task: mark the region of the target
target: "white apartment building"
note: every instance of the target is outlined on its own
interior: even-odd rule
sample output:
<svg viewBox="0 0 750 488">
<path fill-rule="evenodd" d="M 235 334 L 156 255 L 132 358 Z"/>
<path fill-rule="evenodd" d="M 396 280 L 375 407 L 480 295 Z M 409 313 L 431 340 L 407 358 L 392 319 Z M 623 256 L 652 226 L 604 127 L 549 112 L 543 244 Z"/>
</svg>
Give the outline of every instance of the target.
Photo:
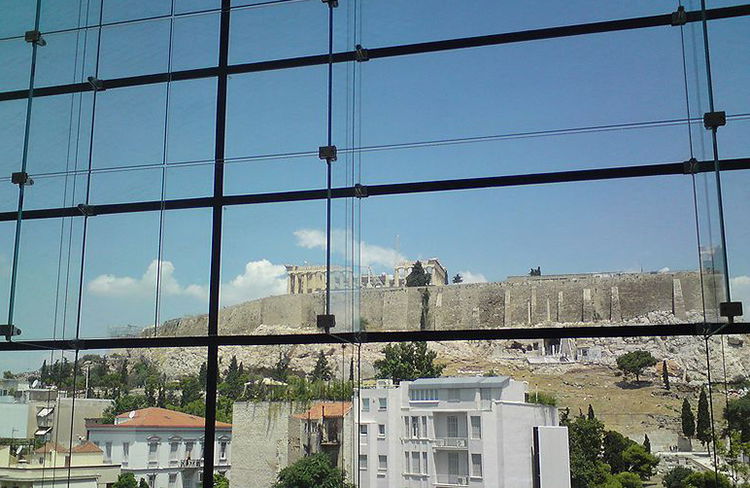
<svg viewBox="0 0 750 488">
<path fill-rule="evenodd" d="M 116 417 L 114 424 L 87 423 L 88 438 L 104 451 L 104 461 L 121 465 L 122 472 L 132 472 L 137 480 L 145 479 L 151 488 L 200 488 L 202 480 L 204 433 L 205 418 L 160 408 L 152 407 L 125 413 Z M 229 478 L 230 462 L 231 424 L 216 421 L 215 454 L 215 472 L 223 474 Z"/>
<path fill-rule="evenodd" d="M 360 390 L 359 447 L 358 458 L 350 468 L 351 476 L 361 488 L 407 487 L 411 488 L 478 487 L 497 488 L 570 488 L 567 428 L 558 426 L 558 413 L 555 407 L 526 403 L 527 384 L 504 377 L 420 379 L 394 387 L 389 381 L 379 380 L 376 388 Z"/>
</svg>

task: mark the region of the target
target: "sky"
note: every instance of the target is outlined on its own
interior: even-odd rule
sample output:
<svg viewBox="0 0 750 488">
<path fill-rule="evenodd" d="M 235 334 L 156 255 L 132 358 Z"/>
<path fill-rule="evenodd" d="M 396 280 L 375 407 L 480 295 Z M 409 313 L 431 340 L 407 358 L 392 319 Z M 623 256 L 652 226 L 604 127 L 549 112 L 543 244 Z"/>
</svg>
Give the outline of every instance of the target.
<svg viewBox="0 0 750 488">
<path fill-rule="evenodd" d="M 384 59 L 334 68 L 333 141 L 341 151 L 334 168 L 334 185 L 372 184 L 527 173 L 683 161 L 692 157 L 686 124 L 540 134 L 546 131 L 684 119 L 687 113 L 679 28 L 657 28 Z M 333 202 L 333 264 L 360 265 L 361 272 L 391 272 L 396 261 L 438 257 L 451 275 L 461 273 L 467 281 L 500 281 L 540 265 L 544 274 L 608 271 L 690 270 L 699 266 L 691 178 L 679 176 L 370 198 Z M 79 324 L 81 337 L 103 337 L 184 315 L 207 313 L 211 217 L 208 209 L 93 217 L 89 221 L 84 258 L 80 326 L 77 317 L 82 221 L 26 221 L 22 228 L 15 321 L 26 338 L 74 337 Z M 88 201 L 95 204 L 211 195 L 216 80 L 204 79 L 109 90 L 99 93 L 38 98 L 33 101 L 27 167 L 37 183 L 27 191 L 25 209 L 75 205 L 86 200 L 86 177 L 60 174 L 93 165 Z M 326 141 L 326 66 L 232 75 L 228 87 L 225 192 L 230 195 L 324 187 L 326 170 L 315 152 Z M 671 12 L 677 3 L 646 1 L 519 2 L 475 1 L 469 9 L 449 2 L 410 0 L 396 6 L 373 0 L 354 3 L 344 0 L 336 11 L 335 49 L 348 50 L 358 42 L 366 48 Z M 218 13 L 174 18 L 171 51 L 169 18 L 103 28 L 98 66 L 96 29 L 45 34 L 47 45 L 39 50 L 36 87 L 75 82 L 94 74 L 103 79 L 216 65 Z M 221 305 L 226 306 L 286 291 L 285 264 L 323 264 L 325 259 L 325 205 L 321 201 L 226 207 L 223 227 Z M 316 0 L 241 9 L 232 14 L 230 56 L 231 64 L 322 53 L 327 49 L 326 9 Z M 713 21 L 709 28 L 716 107 L 731 116 L 750 113 L 750 18 Z M 750 236 L 746 213 L 750 199 L 749 174 L 734 172 L 722 176 L 732 289 L 750 305 L 750 254 L 744 244 Z M 18 169 L 22 160 L 26 101 L 0 102 L 0 151 L 3 176 Z M 0 40 L 0 90 L 27 88 L 31 50 L 22 38 Z M 693 24 L 685 28 L 691 116 L 700 117 L 708 109 L 700 33 Z M 76 0 L 42 2 L 41 29 L 45 32 L 86 25 L 86 9 Z M 697 177 L 702 246 L 719 243 L 712 174 Z M 105 2 L 105 23 L 169 13 L 170 1 Z M 720 157 L 748 156 L 750 121 L 740 117 L 719 130 Z M 26 0 L 1 0 L 0 38 L 21 35 L 34 15 Z M 0 297 L 7 304 L 14 223 L 0 223 Z M 709 135 L 696 123 L 692 127 L 693 156 L 710 159 Z M 17 189 L 0 180 L 0 211 L 15 210 Z M 175 0 L 177 13 L 205 7 L 213 2 Z M 88 26 L 98 20 L 98 6 L 90 1 Z M 436 142 L 477 137 L 484 140 L 449 144 Z M 352 146 L 368 148 L 355 154 L 341 150 Z M 90 116 L 95 102 L 96 114 L 92 135 Z M 159 275 L 159 310 L 155 295 Z M 710 8 L 731 2 L 708 2 Z"/>
</svg>

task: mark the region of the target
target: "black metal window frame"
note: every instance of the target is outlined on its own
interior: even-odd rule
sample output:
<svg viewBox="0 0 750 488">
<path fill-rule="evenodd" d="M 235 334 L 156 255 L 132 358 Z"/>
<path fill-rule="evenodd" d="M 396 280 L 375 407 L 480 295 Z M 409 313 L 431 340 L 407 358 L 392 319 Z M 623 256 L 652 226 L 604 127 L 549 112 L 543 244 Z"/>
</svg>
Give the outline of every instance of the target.
<svg viewBox="0 0 750 488">
<path fill-rule="evenodd" d="M 64 340 L 0 341 L 0 351 L 65 350 L 76 351 L 98 349 L 180 347 L 205 347 L 207 351 L 206 420 L 205 439 L 215 438 L 218 346 L 348 343 L 356 344 L 410 341 L 499 340 L 510 339 L 681 336 L 748 333 L 750 323 L 712 323 L 668 325 L 513 328 L 466 330 L 363 332 L 269 335 L 220 335 L 218 329 L 222 222 L 224 206 L 315 200 L 373 197 L 405 194 L 647 177 L 691 175 L 704 172 L 750 170 L 750 157 L 707 161 L 687 161 L 583 170 L 373 185 L 315 189 L 311 190 L 261 193 L 228 196 L 223 193 L 228 75 L 278 70 L 307 66 L 328 65 L 330 78 L 332 64 L 358 61 L 358 51 L 333 52 L 331 43 L 334 0 L 323 0 L 329 10 L 329 52 L 323 54 L 232 65 L 228 63 L 230 13 L 233 9 L 230 0 L 221 0 L 218 65 L 214 67 L 102 80 L 98 80 L 101 88 L 112 89 L 203 78 L 217 78 L 213 196 L 206 197 L 87 206 L 85 216 L 78 207 L 63 207 L 13 212 L 0 212 L 0 222 L 63 218 L 93 218 L 97 215 L 203 208 L 212 208 L 211 260 L 209 290 L 208 334 L 204 336 L 113 338 Z M 672 12 L 661 15 L 588 23 L 376 48 L 367 50 L 369 60 L 557 38 L 657 27 L 673 28 L 674 21 Z M 91 91 L 96 88 L 88 83 L 75 83 L 55 86 L 0 92 L 0 102 Z M 685 12 L 684 22 L 702 22 L 750 15 L 750 4 Z M 213 442 L 205 444 L 203 480 L 212 480 L 215 454 Z"/>
</svg>

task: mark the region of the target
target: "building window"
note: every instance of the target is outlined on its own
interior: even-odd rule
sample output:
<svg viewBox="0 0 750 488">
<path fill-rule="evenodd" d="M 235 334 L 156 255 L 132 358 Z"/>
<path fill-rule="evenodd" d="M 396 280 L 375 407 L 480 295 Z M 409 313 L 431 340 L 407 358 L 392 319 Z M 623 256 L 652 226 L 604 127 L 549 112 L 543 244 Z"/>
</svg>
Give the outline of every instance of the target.
<svg viewBox="0 0 750 488">
<path fill-rule="evenodd" d="M 362 401 L 362 412 L 369 412 L 370 408 L 370 399 L 368 398 L 363 398 Z"/>
<path fill-rule="evenodd" d="M 488 388 L 481 388 L 480 391 L 480 399 L 483 400 L 490 400 L 491 398 L 491 390 Z"/>
<path fill-rule="evenodd" d="M 438 389 L 410 389 L 409 396 L 411 401 L 438 401 Z"/>
<path fill-rule="evenodd" d="M 175 488 L 176 485 L 177 475 L 176 473 L 169 473 L 168 480 L 168 487 L 171 488 Z"/>
<path fill-rule="evenodd" d="M 368 425 L 366 424 L 360 424 L 359 428 L 359 432 L 361 436 L 367 436 L 368 432 Z"/>
<path fill-rule="evenodd" d="M 378 424 L 378 437 L 383 438 L 386 436 L 386 428 L 385 424 Z"/>
<path fill-rule="evenodd" d="M 122 465 L 128 465 L 129 459 L 129 443 L 124 441 L 123 446 L 123 452 Z"/>
<path fill-rule="evenodd" d="M 106 442 L 105 445 L 105 452 L 104 461 L 108 463 L 111 462 L 112 454 L 112 442 Z"/>
<path fill-rule="evenodd" d="M 471 454 L 472 468 L 472 473 L 471 471 L 473 477 L 482 477 L 482 459 L 481 454 Z"/>
<path fill-rule="evenodd" d="M 156 486 L 156 474 L 149 474 L 148 477 L 148 484 L 150 488 L 155 488 Z"/>
<path fill-rule="evenodd" d="M 419 417 L 414 416 L 416 417 L 411 417 L 411 437 L 414 438 L 418 438 L 420 437 L 419 424 Z"/>
<path fill-rule="evenodd" d="M 404 421 L 404 428 L 405 426 L 404 433 L 404 437 L 408 437 L 409 433 L 409 419 L 408 415 L 403 417 Z"/>
<path fill-rule="evenodd" d="M 405 473 L 409 473 L 410 471 L 410 454 L 408 451 L 404 453 L 405 458 L 404 461 L 404 471 Z"/>
<path fill-rule="evenodd" d="M 220 443 L 220 459 L 222 460 L 226 460 L 227 458 L 227 449 L 228 443 L 227 441 L 223 441 L 221 442 Z"/>
<path fill-rule="evenodd" d="M 170 445 L 170 464 L 176 464 L 178 460 L 178 455 L 179 443 L 177 442 L 171 442 Z"/>
<path fill-rule="evenodd" d="M 414 473 L 419 473 L 421 472 L 420 463 L 420 453 L 415 451 L 411 453 L 411 461 L 412 459 L 411 468 L 411 472 Z"/>
<path fill-rule="evenodd" d="M 454 415 L 447 416 L 446 422 L 447 424 L 447 437 L 452 438 L 458 437 L 458 417 Z"/>
<path fill-rule="evenodd" d="M 186 442 L 185 445 L 185 459 L 191 459 L 194 442 Z"/>
<path fill-rule="evenodd" d="M 379 411 L 386 411 L 387 409 L 387 398 L 382 397 L 378 399 L 379 403 Z"/>
<path fill-rule="evenodd" d="M 157 461 L 158 449 L 158 442 L 150 442 L 149 445 L 149 454 L 148 459 L 150 463 L 154 463 Z"/>
<path fill-rule="evenodd" d="M 428 456 L 427 452 L 423 452 L 422 455 L 422 461 L 423 459 L 422 466 L 422 473 L 424 474 L 428 474 Z"/>
<path fill-rule="evenodd" d="M 471 434 L 473 439 L 481 439 L 482 435 L 481 422 L 481 417 L 477 416 L 470 416 L 471 428 Z"/>
<path fill-rule="evenodd" d="M 359 469 L 362 470 L 367 470 L 367 455 L 359 455 Z"/>
<path fill-rule="evenodd" d="M 379 455 L 378 458 L 378 470 L 381 471 L 386 471 L 387 469 L 387 456 L 385 455 Z"/>
<path fill-rule="evenodd" d="M 427 421 L 427 417 L 425 416 L 423 416 L 421 417 L 422 421 L 422 437 L 427 438 L 428 436 Z"/>
<path fill-rule="evenodd" d="M 448 401 L 455 402 L 459 401 L 460 399 L 460 390 L 456 388 L 452 388 L 448 390 Z"/>
</svg>

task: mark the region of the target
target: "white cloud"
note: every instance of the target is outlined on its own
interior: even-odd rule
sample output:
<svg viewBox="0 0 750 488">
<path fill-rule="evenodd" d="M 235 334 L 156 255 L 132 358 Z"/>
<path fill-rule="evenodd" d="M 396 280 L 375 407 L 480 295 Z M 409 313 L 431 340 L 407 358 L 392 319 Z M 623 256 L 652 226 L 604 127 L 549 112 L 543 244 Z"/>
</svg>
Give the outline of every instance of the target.
<svg viewBox="0 0 750 488">
<path fill-rule="evenodd" d="M 743 303 L 744 315 L 746 317 L 750 316 L 750 276 L 742 275 L 730 279 L 731 297 L 733 301 L 740 301 Z"/>
<path fill-rule="evenodd" d="M 245 266 L 244 272 L 236 276 L 228 282 L 221 285 L 221 305 L 230 305 L 267 296 L 286 293 L 286 271 L 284 265 L 275 265 L 265 259 L 257 261 L 250 261 Z M 113 297 L 140 297 L 152 295 L 156 288 L 156 280 L 159 270 L 159 260 L 154 260 L 140 278 L 102 274 L 93 279 L 88 285 L 88 290 L 94 295 Z M 163 295 L 188 297 L 205 300 L 208 296 L 207 286 L 192 284 L 184 286 L 179 283 L 174 276 L 175 267 L 171 261 L 162 261 L 160 289 Z"/>
<path fill-rule="evenodd" d="M 257 261 L 251 261 L 246 264 L 244 272 L 221 286 L 221 299 L 222 305 L 230 305 L 267 296 L 285 294 L 287 286 L 286 271 L 284 265 L 275 265 L 265 259 Z"/>
<path fill-rule="evenodd" d="M 94 295 L 119 297 L 128 296 L 141 296 L 151 294 L 155 291 L 159 274 L 159 260 L 153 260 L 140 278 L 135 278 L 126 276 L 120 277 L 110 274 L 102 274 L 93 279 L 88 285 L 88 290 Z M 189 285 L 184 287 L 179 284 L 174 276 L 175 267 L 171 261 L 161 261 L 161 277 L 160 286 L 162 294 L 173 296 L 189 296 L 197 298 L 204 298 L 208 295 L 205 288 L 198 285 Z"/>
<path fill-rule="evenodd" d="M 373 265 L 385 267 L 391 269 L 397 264 L 407 260 L 404 256 L 392 248 L 385 247 L 366 243 L 363 240 L 360 244 L 360 262 L 361 266 L 371 266 Z M 316 229 L 301 229 L 294 232 L 294 234 L 297 239 L 297 245 L 309 249 L 325 249 L 326 245 L 326 236 L 324 232 Z M 331 236 L 332 245 L 331 247 L 332 251 L 338 254 L 343 254 L 347 244 L 347 236 L 345 232 L 341 230 L 333 230 Z"/>
<path fill-rule="evenodd" d="M 463 283 L 469 284 L 470 283 L 485 283 L 488 281 L 484 275 L 480 273 L 473 273 L 469 271 L 460 271 L 459 273 L 463 279 Z"/>
</svg>

